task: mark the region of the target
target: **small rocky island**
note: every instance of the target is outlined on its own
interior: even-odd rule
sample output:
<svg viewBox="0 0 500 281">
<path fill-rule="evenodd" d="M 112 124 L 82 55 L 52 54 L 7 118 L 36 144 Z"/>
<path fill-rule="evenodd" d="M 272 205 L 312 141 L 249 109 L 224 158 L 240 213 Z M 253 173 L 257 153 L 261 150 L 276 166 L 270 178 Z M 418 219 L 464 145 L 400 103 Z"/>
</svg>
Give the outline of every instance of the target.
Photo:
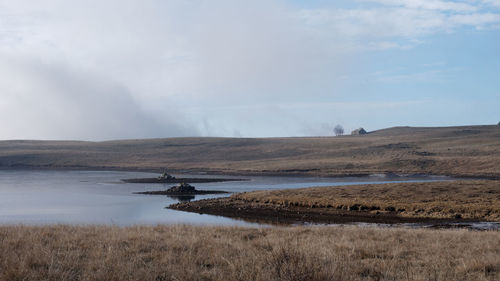
<svg viewBox="0 0 500 281">
<path fill-rule="evenodd" d="M 230 193 L 225 191 L 209 190 L 198 190 L 193 186 L 187 183 L 183 182 L 175 186 L 173 186 L 166 190 L 154 191 L 139 192 L 135 192 L 135 194 L 159 195 L 181 196 L 192 195 L 216 194 Z"/>
</svg>

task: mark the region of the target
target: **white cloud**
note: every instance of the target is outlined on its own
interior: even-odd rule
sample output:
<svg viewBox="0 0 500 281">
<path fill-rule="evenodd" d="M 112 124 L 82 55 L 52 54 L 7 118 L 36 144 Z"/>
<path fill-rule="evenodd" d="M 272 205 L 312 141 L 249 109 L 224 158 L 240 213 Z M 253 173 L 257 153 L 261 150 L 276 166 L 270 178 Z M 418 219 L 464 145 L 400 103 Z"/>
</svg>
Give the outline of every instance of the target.
<svg viewBox="0 0 500 281">
<path fill-rule="evenodd" d="M 470 27 L 479 28 L 493 28 L 500 23 L 500 14 L 481 10 L 480 5 L 476 6 L 461 3 L 437 1 L 410 1 L 388 0 L 374 0 L 369 2 L 378 3 L 374 6 L 361 8 L 340 9 L 334 8 L 324 8 L 303 10 L 300 15 L 306 23 L 318 29 L 324 28 L 349 39 L 357 38 L 362 42 L 366 42 L 366 38 L 380 41 L 381 50 L 391 46 L 399 48 L 400 44 L 396 42 L 390 43 L 387 39 L 397 40 L 399 38 L 418 41 L 421 37 L 443 32 L 452 32 L 462 28 Z"/>
<path fill-rule="evenodd" d="M 75 70 L 73 79 L 84 80 L 89 84 L 80 86 L 93 92 L 94 77 L 115 85 L 119 85 L 124 91 L 116 95 L 106 90 L 100 92 L 112 99 L 126 94 L 135 105 L 127 108 L 134 112 L 136 107 L 144 109 L 140 115 L 174 128 L 164 136 L 176 134 L 183 125 L 183 110 L 176 110 L 174 116 L 162 113 L 194 104 L 241 103 L 260 99 L 279 100 L 299 98 L 305 90 L 318 94 L 322 89 L 333 86 L 330 77 L 342 66 L 343 54 L 339 54 L 335 38 L 325 38 L 317 36 L 302 28 L 303 22 L 295 17 L 291 7 L 283 2 L 254 1 L 237 3 L 228 0 L 187 2 L 183 1 L 99 1 L 95 0 L 82 2 L 55 0 L 41 2 L 21 0 L 17 1 L 0 1 L 2 17 L 0 24 L 0 54 L 38 60 L 48 68 L 64 65 L 66 71 Z M 23 66 L 16 75 L 19 84 L 29 83 L 33 75 L 41 77 L 60 91 L 66 91 L 66 77 L 29 73 Z M 61 127 L 79 127 L 78 122 L 84 122 L 76 117 L 56 121 L 47 119 L 44 123 L 51 124 L 44 134 L 38 130 L 38 136 L 53 138 Z M 88 123 L 88 135 L 98 138 L 123 137 L 121 132 L 105 129 L 98 123 Z M 48 91 L 39 91 L 34 88 L 24 89 L 23 96 L 26 100 L 42 101 L 41 94 L 46 95 L 46 100 L 62 98 L 50 96 Z M 135 130 L 137 137 L 159 136 L 154 130 Z M 6 95 L 16 86 L 10 84 L 1 95 Z M 6 112 L 0 113 L 0 120 L 7 120 Z M 71 110 L 86 112 L 82 105 Z M 88 95 L 88 100 L 97 98 L 81 91 L 80 95 Z M 81 77 L 82 73 L 90 73 L 93 78 Z M 68 101 L 79 96 L 64 96 Z M 14 65 L 21 62 L 13 61 Z"/>
<path fill-rule="evenodd" d="M 500 0 L 483 0 L 484 3 L 490 5 L 500 7 Z"/>
<path fill-rule="evenodd" d="M 131 137 L 148 137 L 220 133 L 224 135 L 256 134 L 249 131 L 261 132 L 260 123 L 249 129 L 222 124 L 243 104 L 295 102 L 299 103 L 335 98 L 340 87 L 344 69 L 357 67 L 351 62 L 358 53 L 370 50 L 408 49 L 420 45 L 427 35 L 456 31 L 462 28 L 491 28 L 500 24 L 499 14 L 485 10 L 482 2 L 372 0 L 351 8 L 339 8 L 330 3 L 315 9 L 295 6 L 283 0 L 230 1 L 133 0 L 83 1 L 49 0 L 44 1 L 26 0 L 0 0 L 0 113 L 1 138 L 20 137 L 97 139 Z M 295 121 L 303 117 L 291 117 L 280 108 L 269 107 L 262 118 L 270 126 L 266 132 L 274 132 L 277 125 L 285 130 L 293 130 L 294 123 L 284 126 L 288 116 Z M 217 105 L 235 109 L 218 115 L 210 110 Z M 191 114 L 185 110 L 193 107 L 202 108 L 197 114 Z M 242 122 L 256 113 L 250 110 Z M 280 119 L 274 125 L 267 120 Z M 486 1 L 493 5 L 498 1 Z"/>
<path fill-rule="evenodd" d="M 458 25 L 468 25 L 473 26 L 477 28 L 481 28 L 490 24 L 500 23 L 500 14 L 486 13 L 483 14 L 476 14 L 458 15 L 454 15 L 449 18 L 449 19 L 453 24 Z"/>
<path fill-rule="evenodd" d="M 152 116 L 136 102 L 124 85 L 114 83 L 88 72 L 72 69 L 65 65 L 47 64 L 36 59 L 14 58 L 0 54 L 0 93 L 2 93 L 0 105 L 1 125 L 0 138 L 46 138 L 92 140 L 99 139 L 132 138 L 139 136 L 159 137 L 166 136 L 181 136 L 198 135 L 196 131 L 176 115 L 178 109 L 172 108 L 166 113 L 159 113 Z M 163 116 L 163 121 L 158 117 Z"/>
<path fill-rule="evenodd" d="M 392 6 L 407 7 L 405 8 L 416 9 L 435 10 L 442 11 L 465 12 L 473 12 L 478 10 L 478 7 L 474 6 L 471 4 L 456 2 L 449 1 L 431 0 L 361 0 L 361 2 L 372 2 Z"/>
</svg>

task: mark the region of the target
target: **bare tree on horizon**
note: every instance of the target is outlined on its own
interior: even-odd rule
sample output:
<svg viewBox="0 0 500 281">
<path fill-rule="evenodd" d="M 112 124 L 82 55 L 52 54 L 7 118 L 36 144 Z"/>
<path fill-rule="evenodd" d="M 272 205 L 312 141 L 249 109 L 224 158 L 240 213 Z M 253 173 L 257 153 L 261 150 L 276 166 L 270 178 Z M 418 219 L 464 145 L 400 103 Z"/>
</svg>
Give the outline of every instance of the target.
<svg viewBox="0 0 500 281">
<path fill-rule="evenodd" d="M 334 127 L 334 132 L 336 136 L 340 136 L 344 134 L 344 129 L 342 125 L 339 124 Z"/>
</svg>

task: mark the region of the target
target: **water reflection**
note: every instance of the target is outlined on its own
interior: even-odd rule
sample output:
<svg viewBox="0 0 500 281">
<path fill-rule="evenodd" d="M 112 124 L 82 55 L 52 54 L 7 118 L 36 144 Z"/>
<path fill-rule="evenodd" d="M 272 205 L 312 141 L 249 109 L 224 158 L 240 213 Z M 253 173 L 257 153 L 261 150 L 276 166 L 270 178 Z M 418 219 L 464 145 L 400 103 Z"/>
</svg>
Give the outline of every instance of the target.
<svg viewBox="0 0 500 281">
<path fill-rule="evenodd" d="M 165 195 L 168 197 L 172 199 L 176 200 L 181 203 L 188 202 L 189 202 L 195 199 L 195 196 L 193 195 Z"/>
</svg>

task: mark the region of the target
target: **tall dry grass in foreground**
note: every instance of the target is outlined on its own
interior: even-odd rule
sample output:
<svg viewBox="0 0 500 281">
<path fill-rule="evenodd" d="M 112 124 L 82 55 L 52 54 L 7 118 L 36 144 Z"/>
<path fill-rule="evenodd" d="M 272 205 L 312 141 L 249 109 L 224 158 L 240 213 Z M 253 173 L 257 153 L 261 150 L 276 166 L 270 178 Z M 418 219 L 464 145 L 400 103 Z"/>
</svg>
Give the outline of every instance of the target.
<svg viewBox="0 0 500 281">
<path fill-rule="evenodd" d="M 267 280 L 500 280 L 500 232 L 474 232 L 463 230 L 416 230 L 398 229 L 336 228 L 329 227 L 305 228 L 301 227 L 257 229 L 183 226 L 131 227 L 126 228 L 93 226 L 78 227 L 70 226 L 49 226 L 41 227 L 5 226 L 0 228 L 0 280 Z"/>
</svg>

